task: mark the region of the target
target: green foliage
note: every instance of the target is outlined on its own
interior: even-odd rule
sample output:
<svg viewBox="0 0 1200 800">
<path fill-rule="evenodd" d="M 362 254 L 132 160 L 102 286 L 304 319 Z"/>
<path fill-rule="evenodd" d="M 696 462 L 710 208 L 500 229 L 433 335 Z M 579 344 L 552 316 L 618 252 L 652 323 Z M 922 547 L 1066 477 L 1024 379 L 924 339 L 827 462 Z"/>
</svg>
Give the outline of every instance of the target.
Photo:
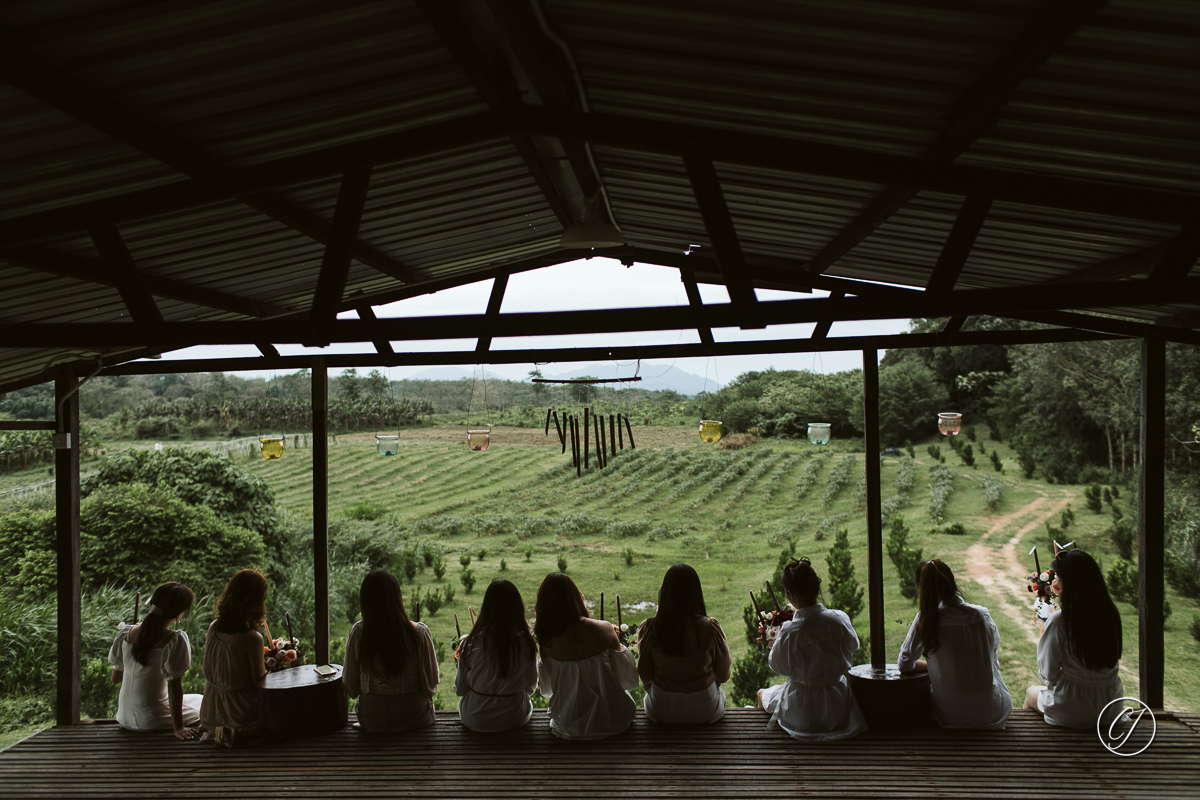
<svg viewBox="0 0 1200 800">
<path fill-rule="evenodd" d="M 809 462 L 797 483 L 794 494 L 795 500 L 800 501 L 805 497 L 815 483 L 817 476 L 823 467 L 828 457 L 828 453 L 822 453 Z"/>
<path fill-rule="evenodd" d="M 932 371 L 919 361 L 909 359 L 893 365 L 882 366 L 879 371 L 879 420 L 881 441 L 884 446 L 893 446 L 910 439 L 915 440 L 926 438 L 930 428 L 930 409 L 942 408 L 948 399 L 948 393 L 942 384 L 938 383 Z M 862 399 L 860 391 L 856 398 L 858 408 L 862 408 Z"/>
<path fill-rule="evenodd" d="M 971 442 L 976 442 L 977 440 L 976 430 L 974 425 L 969 425 L 965 427 L 964 432 L 967 439 Z"/>
<path fill-rule="evenodd" d="M 930 456 L 935 462 L 939 462 L 942 460 L 941 449 L 939 445 L 935 444 L 929 444 L 927 447 L 927 451 Z"/>
<path fill-rule="evenodd" d="M 1192 636 L 1197 642 L 1200 642 L 1200 616 L 1193 616 L 1189 629 Z"/>
<path fill-rule="evenodd" d="M 1128 522 L 1122 521 L 1118 521 L 1110 529 L 1110 535 L 1119 555 L 1122 559 L 1129 560 L 1133 560 L 1133 546 L 1135 535 L 1133 528 Z"/>
<path fill-rule="evenodd" d="M 563 573 L 567 572 L 567 560 L 564 553 L 560 552 L 557 557 L 557 565 L 558 571 Z"/>
<path fill-rule="evenodd" d="M 507 571 L 508 567 L 506 559 L 502 558 L 500 562 L 500 571 Z"/>
<path fill-rule="evenodd" d="M 532 559 L 533 549 L 532 547 L 527 546 L 524 551 L 525 561 L 530 563 Z"/>
<path fill-rule="evenodd" d="M 1102 513 L 1102 497 L 1101 486 L 1097 483 L 1093 483 L 1085 488 L 1084 492 L 1087 508 L 1097 514 Z"/>
<path fill-rule="evenodd" d="M 1037 466 L 1037 462 L 1030 451 L 1022 450 L 1018 450 L 1018 463 L 1026 479 L 1032 479 Z"/>
<path fill-rule="evenodd" d="M 486 548 L 481 548 L 477 551 L 476 556 L 480 562 L 485 559 L 488 552 Z"/>
<path fill-rule="evenodd" d="M 1112 505 L 1113 501 L 1113 496 L 1111 487 L 1105 486 L 1102 491 L 1102 498 L 1103 502 L 1107 504 Z"/>
<path fill-rule="evenodd" d="M 1003 463 L 1000 458 L 997 450 L 993 449 L 990 454 L 990 460 L 996 473 L 1003 471 Z"/>
<path fill-rule="evenodd" d="M 960 449 L 959 454 L 962 461 L 965 466 L 974 466 L 975 462 L 972 444 L 967 444 Z"/>
<path fill-rule="evenodd" d="M 626 547 L 622 552 L 625 564 L 632 567 L 635 555 L 634 551 L 632 547 Z"/>
<path fill-rule="evenodd" d="M 985 474 L 980 477 L 980 484 L 987 509 L 991 511 L 997 510 L 1002 500 L 1003 487 L 1000 480 L 991 475 Z"/>
<path fill-rule="evenodd" d="M 444 601 L 444 605 L 448 606 L 452 604 L 455 598 L 456 591 L 452 584 L 448 584 L 443 587 Z"/>
<path fill-rule="evenodd" d="M 939 522 L 944 518 L 946 506 L 953 491 L 955 475 L 950 468 L 943 465 L 938 465 L 931 468 L 929 481 L 930 497 L 928 508 L 929 519 Z"/>
<path fill-rule="evenodd" d="M 358 521 L 374 521 L 379 519 L 386 515 L 389 509 L 385 506 L 381 504 L 363 501 L 345 510 L 342 514 L 347 518 Z"/>
<path fill-rule="evenodd" d="M 827 506 L 833 502 L 846 484 L 853 473 L 857 458 L 853 455 L 848 455 L 840 459 L 828 475 L 826 489 L 822 497 L 822 505 Z"/>
<path fill-rule="evenodd" d="M 918 594 L 918 587 L 914 580 L 916 569 L 923 559 L 922 548 L 910 548 L 906 540 L 910 532 L 902 517 L 897 516 L 891 520 L 889 537 L 886 542 L 886 552 L 899 572 L 899 588 L 904 597 L 915 602 Z"/>
<path fill-rule="evenodd" d="M 834 543 L 827 556 L 830 607 L 842 610 L 853 620 L 862 610 L 864 603 L 864 589 L 859 586 L 855 577 L 847 529 L 842 529 L 836 533 Z"/>
<path fill-rule="evenodd" d="M 119 687 L 111 682 L 111 667 L 105 658 L 96 657 L 84 661 L 81 678 L 81 712 L 83 717 L 93 719 L 110 719 L 116 716 L 119 692 Z"/>
<path fill-rule="evenodd" d="M 1070 527 L 1076 521 L 1076 516 L 1069 503 L 1060 513 L 1061 525 L 1064 530 Z"/>
<path fill-rule="evenodd" d="M 464 570 L 470 566 L 472 560 L 472 556 L 468 553 L 462 553 L 459 558 L 459 562 Z"/>
<path fill-rule="evenodd" d="M 443 605 L 442 593 L 440 589 L 434 589 L 425 593 L 422 602 L 429 616 L 433 616 Z"/>
<path fill-rule="evenodd" d="M 1138 576 L 1139 572 L 1137 566 L 1123 559 L 1118 559 L 1106 574 L 1106 582 L 1110 592 L 1115 600 L 1136 604 L 1138 597 Z"/>
<path fill-rule="evenodd" d="M 470 594 L 475 586 L 476 580 L 473 569 L 467 568 L 460 573 L 460 580 L 464 587 L 466 593 Z"/>
<path fill-rule="evenodd" d="M 265 481 L 234 463 L 229 457 L 203 449 L 168 447 L 161 451 L 129 450 L 104 457 L 99 463 L 96 472 L 81 479 L 81 495 L 85 498 L 101 488 L 133 483 L 167 487 L 186 503 L 207 508 L 228 523 L 258 533 L 271 554 L 281 556 L 282 541 L 274 494 Z"/>
<path fill-rule="evenodd" d="M 734 705 L 757 705 L 757 691 L 768 686 L 775 674 L 769 666 L 766 652 L 755 647 L 734 662 L 731 673 L 730 690 L 729 694 Z"/>
</svg>

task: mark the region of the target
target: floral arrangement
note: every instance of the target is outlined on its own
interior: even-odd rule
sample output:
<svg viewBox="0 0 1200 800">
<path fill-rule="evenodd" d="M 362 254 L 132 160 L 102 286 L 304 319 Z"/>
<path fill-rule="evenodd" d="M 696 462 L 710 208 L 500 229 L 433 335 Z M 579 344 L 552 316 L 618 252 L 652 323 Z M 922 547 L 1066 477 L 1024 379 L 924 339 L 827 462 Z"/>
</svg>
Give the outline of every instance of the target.
<svg viewBox="0 0 1200 800">
<path fill-rule="evenodd" d="M 266 633 L 265 643 L 263 647 L 265 666 L 269 673 L 281 671 L 299 663 L 307 663 L 307 657 L 301 657 L 299 638 L 292 636 L 291 631 L 290 614 L 285 614 L 285 620 L 288 633 L 288 638 L 273 638 L 264 620 L 263 628 Z"/>
<path fill-rule="evenodd" d="M 760 619 L 758 630 L 760 636 L 756 638 L 756 642 L 769 648 L 772 646 L 783 624 L 791 620 L 794 615 L 794 610 L 790 608 L 759 612 Z"/>
</svg>

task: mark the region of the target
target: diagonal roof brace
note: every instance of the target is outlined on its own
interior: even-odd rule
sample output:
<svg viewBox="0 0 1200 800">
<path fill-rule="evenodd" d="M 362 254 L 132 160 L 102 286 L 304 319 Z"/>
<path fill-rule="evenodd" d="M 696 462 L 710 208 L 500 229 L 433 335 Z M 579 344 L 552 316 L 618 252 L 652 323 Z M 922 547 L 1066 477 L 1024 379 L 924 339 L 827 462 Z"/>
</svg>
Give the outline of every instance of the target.
<svg viewBox="0 0 1200 800">
<path fill-rule="evenodd" d="M 368 166 L 345 172 L 342 180 L 332 223 L 330 236 L 326 246 L 310 313 L 310 321 L 315 329 L 335 320 L 343 299 L 351 258 L 352 243 L 356 238 L 369 188 L 371 170 Z M 316 342 L 323 346 L 329 342 Z"/>
<path fill-rule="evenodd" d="M 507 285 L 509 276 L 505 273 L 495 277 L 485 313 L 486 317 L 494 322 L 499 315 Z M 481 353 L 489 352 L 493 337 L 487 335 L 478 337 L 476 352 Z"/>
<path fill-rule="evenodd" d="M 160 323 L 164 321 L 161 313 L 146 287 L 118 230 L 112 226 L 98 226 L 91 231 L 91 238 L 103 262 L 113 276 L 117 288 L 134 322 Z"/>
<path fill-rule="evenodd" d="M 713 247 L 717 263 L 725 280 L 731 302 L 736 308 L 747 309 L 755 306 L 757 299 L 737 233 L 730 214 L 713 162 L 708 158 L 697 156 L 684 156 L 684 162 L 709 239 Z"/>
</svg>

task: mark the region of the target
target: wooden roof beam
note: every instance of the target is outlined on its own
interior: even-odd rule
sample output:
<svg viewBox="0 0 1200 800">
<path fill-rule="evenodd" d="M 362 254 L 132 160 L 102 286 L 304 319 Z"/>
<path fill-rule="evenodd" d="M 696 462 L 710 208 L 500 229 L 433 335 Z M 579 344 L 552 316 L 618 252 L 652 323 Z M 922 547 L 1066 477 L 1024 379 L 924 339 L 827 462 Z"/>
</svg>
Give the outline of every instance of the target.
<svg viewBox="0 0 1200 800">
<path fill-rule="evenodd" d="M 1184 227 L 1180 233 L 1169 243 L 1161 259 L 1151 272 L 1149 279 L 1163 285 L 1178 285 L 1188 276 L 1200 256 L 1200 223 L 1194 223 Z"/>
<path fill-rule="evenodd" d="M 680 268 L 680 275 L 690 307 L 697 309 L 703 308 L 703 304 L 695 277 L 695 273 L 691 269 Z M 711 329 L 705 326 L 701 326 L 696 329 L 701 342 L 705 344 L 713 344 L 714 340 Z"/>
<path fill-rule="evenodd" d="M 92 86 L 86 86 L 8 41 L 0 51 L 0 76 L 27 94 L 193 178 L 207 178 L 221 171 L 221 164 L 203 150 L 160 128 L 143 116 Z M 239 201 L 325 245 L 330 234 L 327 222 L 292 201 L 277 195 L 233 195 Z M 353 258 L 403 282 L 411 282 L 418 277 L 412 269 L 357 239 L 352 244 Z"/>
<path fill-rule="evenodd" d="M 309 320 L 143 323 L 0 324 L 0 347 L 21 346 L 32 339 L 47 347 L 97 347 L 162 342 L 171 347 L 205 344 L 235 344 L 261 341 L 305 343 L 315 340 L 334 342 L 366 342 L 384 338 L 390 341 L 585 334 L 692 329 L 699 327 L 748 327 L 830 321 L 888 319 L 898 316 L 895 294 L 865 297 L 829 298 L 759 302 L 749 311 L 732 303 L 694 309 L 689 306 L 507 314 L 492 319 L 483 314 L 377 320 L 336 320 L 316 327 Z M 914 291 L 904 295 L 903 316 L 924 318 L 983 314 L 1001 316 L 1060 310 L 1156 305 L 1200 297 L 1200 278 L 1185 278 L 1181 284 L 1164 289 L 1151 281 L 1131 281 L 1057 287 L 1042 286 L 1034 293 L 1024 286 L 953 291 L 941 297 Z"/>
<path fill-rule="evenodd" d="M 952 105 L 946 125 L 938 136 L 922 152 L 921 158 L 949 164 L 995 124 L 1014 91 L 1050 57 L 1062 47 L 1107 0 L 1053 0 L 1042 5 L 1018 37 L 998 55 L 979 77 Z M 888 187 L 805 266 L 811 272 L 823 272 L 886 221 L 920 190 L 916 185 L 893 185 Z"/>
<path fill-rule="evenodd" d="M 356 306 L 355 309 L 360 319 L 373 321 L 377 319 L 371 304 L 363 302 Z M 385 356 L 394 354 L 394 350 L 389 341 L 382 339 L 376 339 L 372 343 L 379 355 Z"/>
<path fill-rule="evenodd" d="M 246 316 L 263 318 L 280 316 L 292 313 L 291 309 L 213 290 L 176 280 L 141 272 L 139 279 L 148 292 L 154 296 L 193 304 Z M 104 286 L 118 287 L 117 281 L 102 264 L 75 255 L 56 252 L 45 248 L 23 247 L 0 251 L 0 261 L 22 268 Z"/>
<path fill-rule="evenodd" d="M 328 240 L 326 246 L 310 313 L 310 321 L 315 329 L 335 320 L 345 293 L 345 287 L 350 266 L 352 245 L 356 238 L 369 188 L 371 168 L 363 167 L 345 173 L 342 180 Z M 328 342 L 318 342 L 323 345 Z"/>
<path fill-rule="evenodd" d="M 732 304 L 743 309 L 753 308 L 758 302 L 747 268 L 744 255 L 713 162 L 709 159 L 697 156 L 684 156 L 684 163 L 718 266 L 723 277 Z"/>
<path fill-rule="evenodd" d="M 160 323 L 164 321 L 160 311 L 143 282 L 141 274 L 136 267 L 119 231 L 114 226 L 99 226 L 91 230 L 91 238 L 103 262 L 113 276 L 118 290 L 134 322 Z"/>
<path fill-rule="evenodd" d="M 502 274 L 495 277 L 485 313 L 485 316 L 494 322 L 499 316 L 508 281 L 508 274 Z M 477 341 L 476 352 L 482 354 L 489 352 L 493 336 L 480 336 Z"/>
</svg>

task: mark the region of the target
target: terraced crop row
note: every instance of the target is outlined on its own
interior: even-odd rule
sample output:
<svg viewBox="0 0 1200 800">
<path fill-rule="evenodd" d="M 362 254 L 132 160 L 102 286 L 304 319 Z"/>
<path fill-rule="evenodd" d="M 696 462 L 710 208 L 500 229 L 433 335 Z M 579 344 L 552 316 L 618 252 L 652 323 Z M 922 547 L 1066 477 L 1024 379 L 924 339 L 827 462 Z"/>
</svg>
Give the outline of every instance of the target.
<svg viewBox="0 0 1200 800">
<path fill-rule="evenodd" d="M 854 455 L 847 455 L 839 460 L 827 477 L 826 489 L 822 497 L 822 505 L 827 506 L 833 502 L 847 483 L 854 469 L 857 460 Z"/>
<path fill-rule="evenodd" d="M 657 510 L 667 505 L 699 488 L 709 485 L 730 466 L 730 461 L 744 461 L 752 451 L 742 450 L 731 454 L 720 451 L 709 458 L 697 461 L 688 470 L 689 478 L 674 484 L 671 490 L 661 494 L 650 510 Z M 736 478 L 735 474 L 727 478 L 729 482 Z"/>
<path fill-rule="evenodd" d="M 772 452 L 768 449 L 755 449 L 739 452 L 730 464 L 710 481 L 704 485 L 700 494 L 687 508 L 689 510 L 700 506 L 721 492 L 734 481 L 748 472 L 755 463 L 769 457 Z"/>
<path fill-rule="evenodd" d="M 815 483 L 818 475 L 823 467 L 825 462 L 829 457 L 827 453 L 822 453 L 811 461 L 806 467 L 804 472 L 798 482 L 794 492 L 794 499 L 801 502 Z"/>
<path fill-rule="evenodd" d="M 656 494 L 660 491 L 662 484 L 652 480 L 653 476 L 663 472 L 674 475 L 686 465 L 691 466 L 693 461 L 686 454 L 676 451 L 664 452 L 662 459 L 656 459 L 633 473 L 624 481 L 624 485 L 610 493 L 606 499 L 609 506 L 622 507 Z"/>
<path fill-rule="evenodd" d="M 777 494 L 786 478 L 791 472 L 807 454 L 793 453 L 786 453 L 776 467 L 774 471 L 767 479 L 766 486 L 764 490 L 764 501 L 770 501 Z"/>
<path fill-rule="evenodd" d="M 724 506 L 725 511 L 738 503 L 744 495 L 770 471 L 775 470 L 788 459 L 790 454 L 764 452 L 770 453 L 769 457 L 762 459 L 749 470 L 743 478 L 732 490 Z M 777 477 L 775 472 L 772 472 L 772 477 Z"/>
</svg>

